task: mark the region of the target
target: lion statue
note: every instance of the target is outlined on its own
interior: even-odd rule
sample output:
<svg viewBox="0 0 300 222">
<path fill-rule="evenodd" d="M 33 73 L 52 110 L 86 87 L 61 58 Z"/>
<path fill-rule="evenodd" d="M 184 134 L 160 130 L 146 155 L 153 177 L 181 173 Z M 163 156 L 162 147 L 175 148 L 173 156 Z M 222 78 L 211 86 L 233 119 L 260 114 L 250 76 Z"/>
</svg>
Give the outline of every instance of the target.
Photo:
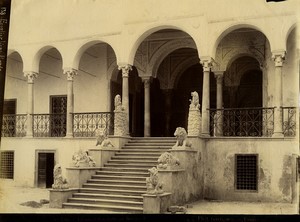
<svg viewBox="0 0 300 222">
<path fill-rule="evenodd" d="M 168 167 L 172 168 L 173 167 L 178 167 L 180 164 L 179 159 L 175 157 L 170 153 L 168 152 L 166 152 L 162 154 L 158 159 L 158 166 L 156 166 L 160 169 L 167 169 Z"/>
<path fill-rule="evenodd" d="M 158 169 L 156 167 L 152 167 L 152 168 L 148 170 L 150 174 L 150 177 L 146 178 L 147 193 L 154 194 L 159 194 L 163 193 L 162 187 L 162 183 L 159 182 L 158 175 Z"/>
<path fill-rule="evenodd" d="M 174 135 L 177 139 L 176 143 L 173 147 L 173 148 L 184 147 L 191 147 L 192 145 L 187 139 L 187 133 L 185 129 L 181 127 L 177 127 L 175 131 Z"/>
<path fill-rule="evenodd" d="M 124 111 L 124 107 L 122 106 L 121 97 L 118 93 L 115 97 L 114 101 L 115 111 Z"/>
<path fill-rule="evenodd" d="M 191 92 L 192 99 L 190 99 L 191 104 L 190 105 L 190 109 L 200 109 L 199 98 L 199 96 L 197 92 L 195 91 L 193 92 Z"/>
<path fill-rule="evenodd" d="M 111 141 L 107 138 L 107 134 L 105 129 L 100 129 L 102 130 L 98 129 L 96 133 L 98 134 L 97 139 L 96 146 L 100 145 L 102 147 L 114 147 Z"/>
<path fill-rule="evenodd" d="M 52 184 L 52 188 L 55 189 L 68 189 L 69 187 L 67 180 L 62 176 L 62 171 L 61 166 L 60 164 L 56 164 L 53 171 L 54 180 L 54 184 Z"/>
<path fill-rule="evenodd" d="M 74 166 L 77 167 L 95 167 L 96 165 L 96 163 L 92 157 L 88 155 L 88 151 L 84 151 L 80 150 L 77 152 L 75 152 L 72 158 Z"/>
</svg>

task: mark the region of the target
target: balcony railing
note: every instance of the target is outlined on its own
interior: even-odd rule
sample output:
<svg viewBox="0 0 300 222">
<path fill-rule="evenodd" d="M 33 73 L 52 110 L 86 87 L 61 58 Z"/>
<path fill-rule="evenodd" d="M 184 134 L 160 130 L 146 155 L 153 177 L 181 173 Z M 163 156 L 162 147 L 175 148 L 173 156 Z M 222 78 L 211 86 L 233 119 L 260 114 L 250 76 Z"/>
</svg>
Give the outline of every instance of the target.
<svg viewBox="0 0 300 222">
<path fill-rule="evenodd" d="M 283 129 L 283 133 L 285 137 L 292 137 L 296 136 L 296 120 L 297 108 L 295 107 L 282 107 L 282 111 Z"/>
<path fill-rule="evenodd" d="M 62 137 L 66 136 L 66 114 L 33 114 L 33 136 L 36 137 Z"/>
<path fill-rule="evenodd" d="M 25 114 L 4 114 L 3 116 L 2 127 L 1 136 L 4 137 L 22 137 L 26 136 L 26 125 L 27 115 Z"/>
<path fill-rule="evenodd" d="M 213 136 L 243 137 L 268 137 L 272 136 L 274 129 L 274 108 L 227 108 L 225 109 L 210 109 L 210 135 Z"/>
<path fill-rule="evenodd" d="M 76 137 L 92 137 L 96 136 L 97 132 L 97 130 L 102 129 L 100 130 L 105 130 L 108 135 L 113 135 L 114 129 L 114 114 L 111 112 L 93 112 L 89 113 L 73 113 L 73 136 Z"/>
</svg>

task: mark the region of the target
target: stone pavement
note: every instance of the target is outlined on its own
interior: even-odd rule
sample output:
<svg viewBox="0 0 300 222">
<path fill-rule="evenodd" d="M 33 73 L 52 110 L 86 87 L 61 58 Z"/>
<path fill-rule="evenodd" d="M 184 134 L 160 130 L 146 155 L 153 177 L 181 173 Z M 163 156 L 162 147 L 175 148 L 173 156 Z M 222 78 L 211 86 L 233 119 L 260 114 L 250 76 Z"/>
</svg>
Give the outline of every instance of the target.
<svg viewBox="0 0 300 222">
<path fill-rule="evenodd" d="M 46 189 L 17 187 L 6 185 L 1 180 L 0 189 L 0 213 L 64 213 L 81 213 L 96 214 L 109 214 L 116 213 L 109 211 L 89 210 L 67 209 L 59 209 L 49 208 L 49 203 L 37 208 L 19 205 L 22 203 L 30 201 L 35 201 L 39 203 L 41 199 L 49 200 L 49 191 Z M 251 214 L 262 215 L 267 214 L 271 215 L 292 214 L 297 214 L 297 207 L 295 204 L 285 203 L 268 203 L 234 202 L 212 201 L 199 201 L 188 204 L 187 214 Z"/>
</svg>

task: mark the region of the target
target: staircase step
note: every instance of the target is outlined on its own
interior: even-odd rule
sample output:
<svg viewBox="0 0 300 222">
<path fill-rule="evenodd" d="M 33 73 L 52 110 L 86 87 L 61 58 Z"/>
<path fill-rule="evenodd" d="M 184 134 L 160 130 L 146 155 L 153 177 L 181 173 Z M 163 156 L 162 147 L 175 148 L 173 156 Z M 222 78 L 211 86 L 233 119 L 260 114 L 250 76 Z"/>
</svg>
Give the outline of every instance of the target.
<svg viewBox="0 0 300 222">
<path fill-rule="evenodd" d="M 151 168 L 157 164 L 141 164 L 125 163 L 107 163 L 103 165 L 105 166 L 104 167 L 122 168 L 128 168 L 141 169 L 145 169 L 147 170 Z"/>
<path fill-rule="evenodd" d="M 143 197 L 139 195 L 139 196 L 120 195 L 110 194 L 103 194 L 85 193 L 74 193 L 73 196 L 75 198 L 87 198 L 96 199 L 100 199 L 104 198 L 112 200 L 126 200 L 130 201 L 143 202 Z"/>
<path fill-rule="evenodd" d="M 128 149 L 129 148 L 134 148 L 138 147 L 143 148 L 162 148 L 169 149 L 173 147 L 174 146 L 173 142 L 172 144 L 168 144 L 154 143 L 132 143 L 128 144 L 125 144 L 124 148 Z"/>
<path fill-rule="evenodd" d="M 136 186 L 134 185 L 140 186 L 138 185 L 145 186 L 146 186 L 146 180 L 144 177 L 144 181 L 139 181 L 123 180 L 121 181 L 117 179 L 114 180 L 110 179 L 112 180 L 98 179 L 91 179 L 87 180 L 87 183 L 104 184 L 112 184 L 127 185 L 131 185 Z"/>
<path fill-rule="evenodd" d="M 113 160 L 117 160 L 128 161 L 126 160 L 131 161 L 137 160 L 140 161 L 138 160 L 143 161 L 157 161 L 158 158 L 149 156 L 148 157 L 138 156 L 114 156 L 110 159 Z"/>
<path fill-rule="evenodd" d="M 140 190 L 131 190 L 115 189 L 111 189 L 93 188 L 80 188 L 79 191 L 81 193 L 85 193 L 102 194 L 111 194 L 126 195 L 137 196 L 141 196 L 141 195 L 146 193 L 146 191 Z"/>
<path fill-rule="evenodd" d="M 105 205 L 110 205 L 112 204 L 118 206 L 124 206 L 139 207 L 143 207 L 143 202 L 130 201 L 126 200 L 113 200 L 105 198 L 100 199 L 86 198 L 79 198 L 73 197 L 68 199 L 68 203 L 81 203 L 88 204 Z"/>
<path fill-rule="evenodd" d="M 63 203 L 63 208 L 83 209 L 98 210 L 106 210 L 122 212 L 131 212 L 142 213 L 143 211 L 143 207 L 135 207 L 125 206 L 107 205 L 100 205 L 92 204 L 74 203 Z"/>
<path fill-rule="evenodd" d="M 121 150 L 117 151 L 117 153 L 124 152 L 141 152 L 150 153 L 148 152 L 156 153 L 161 152 L 159 153 L 163 152 L 167 152 L 165 151 L 169 149 L 152 149 L 154 148 L 150 149 L 136 148 L 126 149 L 128 148 L 122 148 Z"/>
<path fill-rule="evenodd" d="M 96 175 L 105 175 L 103 174 L 108 175 L 106 174 L 113 175 L 122 175 L 129 176 L 127 175 L 136 176 L 142 176 L 149 177 L 150 173 L 149 175 L 149 172 L 132 172 L 128 171 L 130 172 L 126 171 L 128 172 L 124 171 L 110 171 L 104 170 L 102 171 L 98 171 L 97 170 Z"/>
<path fill-rule="evenodd" d="M 115 156 L 133 156 L 131 157 L 138 156 L 142 156 L 157 157 L 157 158 L 164 152 L 153 152 L 149 153 L 143 152 L 137 152 L 129 151 L 127 152 L 119 152 L 115 153 Z"/>
<path fill-rule="evenodd" d="M 124 160 L 120 159 L 122 160 L 109 160 L 108 163 L 124 164 L 148 164 L 157 165 L 157 159 L 155 160 L 141 160 L 137 159 L 133 160 Z"/>
<path fill-rule="evenodd" d="M 118 172 L 116 171 L 120 172 L 119 171 L 125 172 L 129 171 L 130 172 L 148 172 L 149 167 L 148 169 L 146 166 L 146 168 L 130 167 L 124 167 L 126 166 L 122 167 L 123 166 L 117 167 L 110 167 L 106 166 L 100 169 L 100 173 L 101 171 L 102 170 L 107 171 L 111 171 Z"/>
<path fill-rule="evenodd" d="M 143 181 L 141 182 L 145 181 L 145 178 L 147 177 L 140 176 L 136 176 L 120 175 L 105 175 L 101 174 L 103 175 L 94 175 L 93 174 L 92 179 L 109 180 L 117 180 L 121 182 L 125 180 L 130 181 L 128 180 L 133 181 Z"/>
<path fill-rule="evenodd" d="M 136 191 L 137 190 L 146 192 L 146 185 L 142 186 L 125 185 L 106 184 L 98 184 L 88 183 L 84 183 L 82 187 L 84 188 L 88 188 L 103 189 L 112 189 L 110 190 L 119 189 L 128 190 L 132 190 Z"/>
</svg>

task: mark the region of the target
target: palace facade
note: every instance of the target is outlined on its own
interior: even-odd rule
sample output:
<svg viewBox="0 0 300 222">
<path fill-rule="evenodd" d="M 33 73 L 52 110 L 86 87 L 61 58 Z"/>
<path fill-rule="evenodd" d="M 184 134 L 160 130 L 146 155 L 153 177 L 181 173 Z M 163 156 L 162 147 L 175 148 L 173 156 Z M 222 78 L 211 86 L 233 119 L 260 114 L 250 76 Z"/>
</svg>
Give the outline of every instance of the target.
<svg viewBox="0 0 300 222">
<path fill-rule="evenodd" d="M 184 127 L 198 154 L 197 167 L 198 172 L 195 199 L 210 199 L 236 201 L 250 201 L 294 203 L 299 209 L 299 118 L 298 114 L 299 96 L 299 17 L 300 6 L 297 0 L 291 0 L 277 3 L 260 0 L 243 2 L 236 0 L 225 1 L 195 0 L 182 1 L 178 0 L 151 0 L 147 1 L 133 0 L 59 1 L 12 0 L 1 143 L 1 180 L 11 181 L 13 185 L 50 188 L 53 182 L 53 166 L 59 162 L 64 169 L 70 166 L 73 153 L 81 149 L 95 149 L 97 129 L 105 129 L 110 139 L 117 144 L 115 149 L 122 149 L 124 144 L 142 137 L 160 139 L 173 137 L 177 127 Z M 189 109 L 192 91 L 199 94 L 200 113 L 199 132 L 193 135 L 189 131 Z M 122 135 L 116 133 L 114 100 L 117 94 L 121 96 L 127 123 Z"/>
</svg>

